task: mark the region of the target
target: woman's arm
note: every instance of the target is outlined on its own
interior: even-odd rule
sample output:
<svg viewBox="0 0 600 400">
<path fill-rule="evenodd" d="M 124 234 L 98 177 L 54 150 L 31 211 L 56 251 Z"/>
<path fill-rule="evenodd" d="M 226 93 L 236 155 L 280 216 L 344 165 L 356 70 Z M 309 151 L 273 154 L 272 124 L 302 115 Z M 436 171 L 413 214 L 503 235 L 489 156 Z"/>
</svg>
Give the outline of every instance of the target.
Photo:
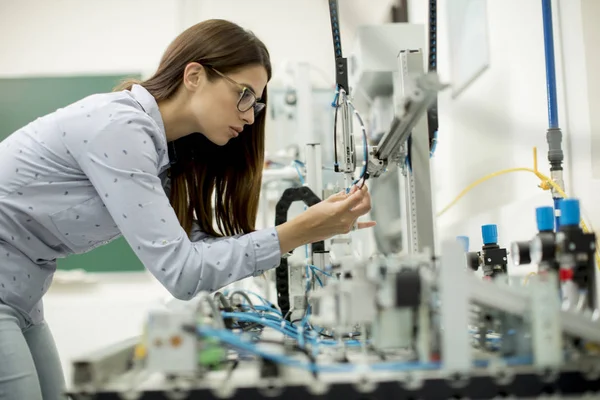
<svg viewBox="0 0 600 400">
<path fill-rule="evenodd" d="M 273 228 L 258 231 L 217 241 L 205 240 L 193 243 L 182 228 L 158 178 L 160 157 L 154 139 L 162 133 L 151 118 L 142 112 L 136 114 L 106 110 L 114 115 L 113 120 L 92 138 L 82 151 L 74 153 L 81 168 L 94 186 L 123 235 L 143 264 L 177 299 L 189 299 L 202 290 L 215 290 L 239 279 L 260 274 L 265 270 L 278 266 L 281 255 L 277 230 Z"/>
</svg>

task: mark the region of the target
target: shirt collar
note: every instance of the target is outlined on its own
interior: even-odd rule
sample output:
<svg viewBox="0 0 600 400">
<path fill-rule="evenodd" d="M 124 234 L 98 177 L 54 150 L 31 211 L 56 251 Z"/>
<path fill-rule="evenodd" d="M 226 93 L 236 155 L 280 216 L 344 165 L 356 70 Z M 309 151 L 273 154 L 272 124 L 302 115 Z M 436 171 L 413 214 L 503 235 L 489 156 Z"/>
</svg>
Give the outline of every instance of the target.
<svg viewBox="0 0 600 400">
<path fill-rule="evenodd" d="M 144 110 L 156 123 L 160 129 L 164 139 L 165 148 L 167 148 L 166 132 L 164 127 L 164 123 L 156 100 L 148 90 L 139 84 L 134 84 L 131 89 L 132 97 L 141 105 Z M 170 165 L 168 152 L 166 151 L 159 155 L 162 156 L 161 169 Z"/>
</svg>

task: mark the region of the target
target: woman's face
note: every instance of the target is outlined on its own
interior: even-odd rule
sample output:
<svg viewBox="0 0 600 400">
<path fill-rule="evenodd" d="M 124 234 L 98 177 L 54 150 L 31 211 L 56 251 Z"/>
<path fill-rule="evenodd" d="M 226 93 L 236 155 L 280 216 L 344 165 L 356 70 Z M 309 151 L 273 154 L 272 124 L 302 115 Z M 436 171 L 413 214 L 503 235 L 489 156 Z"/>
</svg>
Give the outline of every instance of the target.
<svg viewBox="0 0 600 400">
<path fill-rule="evenodd" d="M 261 65 L 251 65 L 226 74 L 214 69 L 212 70 L 217 74 L 217 78 L 209 81 L 206 77 L 208 67 L 202 66 L 199 72 L 199 83 L 191 93 L 189 109 L 199 132 L 205 135 L 209 140 L 217 145 L 222 146 L 228 143 L 230 139 L 234 138 L 241 134 L 245 125 L 250 125 L 254 123 L 255 111 L 262 112 L 263 105 L 259 102 L 267 85 L 268 77 L 266 69 Z"/>
</svg>

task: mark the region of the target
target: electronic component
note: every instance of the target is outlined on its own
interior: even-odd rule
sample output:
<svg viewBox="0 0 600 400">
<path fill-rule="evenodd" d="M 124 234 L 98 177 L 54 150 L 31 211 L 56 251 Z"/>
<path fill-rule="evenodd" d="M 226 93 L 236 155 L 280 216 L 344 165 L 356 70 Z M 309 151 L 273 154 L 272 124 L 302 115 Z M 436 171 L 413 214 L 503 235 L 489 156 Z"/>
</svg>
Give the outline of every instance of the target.
<svg viewBox="0 0 600 400">
<path fill-rule="evenodd" d="M 480 267 L 483 271 L 484 277 L 494 278 L 500 274 L 507 274 L 507 264 L 508 266 L 507 256 L 508 254 L 506 249 L 500 247 L 497 243 L 498 239 L 497 226 L 493 224 L 488 225 L 483 225 L 481 228 L 483 244 L 482 250 L 478 252 L 470 252 L 467 256 L 469 262 L 469 266 L 476 272 Z"/>
<path fill-rule="evenodd" d="M 537 396 L 543 387 L 563 395 L 600 392 L 600 360 L 592 344 L 600 344 L 600 323 L 597 316 L 561 309 L 556 275 L 552 270 L 523 286 L 509 286 L 503 279 L 482 280 L 467 271 L 463 244 L 451 239 L 442 244 L 441 258 L 435 260 L 427 253 L 380 257 L 358 264 L 352 280 L 339 279 L 311 293 L 306 315 L 301 320 L 289 321 L 268 301 L 255 305 L 245 293 L 241 304 L 231 301 L 232 294 L 227 302 L 219 295 L 224 308 L 215 315 L 217 300 L 201 294 L 210 309 L 196 304 L 151 312 L 146 329 L 146 353 L 136 364 L 126 363 L 121 355 L 132 357 L 135 351 L 120 348 L 78 361 L 74 366 L 77 379 L 70 392 L 75 400 L 91 395 L 101 399 L 110 396 L 156 395 L 158 399 L 217 393 L 222 398 L 247 398 L 251 392 L 259 396 L 277 397 L 284 394 L 308 397 L 339 396 L 339 389 L 354 397 L 382 393 L 394 383 L 394 397 L 399 393 L 421 398 L 458 397 L 493 398 L 503 389 L 506 395 Z M 486 326 L 486 330 L 466 328 L 473 304 L 499 324 Z M 183 338 L 176 346 L 152 346 L 157 339 L 170 341 L 175 337 Z M 568 347 L 562 337 L 588 343 L 586 347 Z M 577 379 L 577 385 L 565 385 L 565 379 Z M 475 393 L 472 385 L 488 382 Z M 230 330 L 222 320 L 231 319 Z M 154 373 L 152 379 L 145 378 L 149 371 Z M 486 227 L 486 237 L 494 232 Z"/>
<path fill-rule="evenodd" d="M 194 375 L 198 370 L 198 339 L 195 331 L 185 331 L 186 326 L 196 326 L 194 314 L 187 311 L 161 310 L 154 310 L 148 315 L 145 334 L 145 344 L 147 356 L 145 366 L 149 372 L 160 372 L 165 374 Z"/>
<path fill-rule="evenodd" d="M 580 226 L 580 211 L 578 199 L 563 199 L 560 203 L 560 228 L 555 236 L 545 235 L 534 238 L 531 247 L 531 260 L 535 263 L 544 263 L 548 265 L 557 265 L 564 299 L 572 307 L 594 309 L 596 305 L 595 275 L 596 271 L 595 255 L 596 251 L 596 237 L 594 233 L 584 233 Z"/>
<path fill-rule="evenodd" d="M 554 211 L 553 207 L 538 207 L 536 210 L 536 220 L 538 231 L 538 236 L 543 244 L 549 244 L 554 242 Z M 519 241 L 511 243 L 511 255 L 514 265 L 526 265 L 532 263 L 530 252 L 531 254 L 531 245 L 532 241 Z M 538 261 L 539 264 L 542 261 Z"/>
</svg>

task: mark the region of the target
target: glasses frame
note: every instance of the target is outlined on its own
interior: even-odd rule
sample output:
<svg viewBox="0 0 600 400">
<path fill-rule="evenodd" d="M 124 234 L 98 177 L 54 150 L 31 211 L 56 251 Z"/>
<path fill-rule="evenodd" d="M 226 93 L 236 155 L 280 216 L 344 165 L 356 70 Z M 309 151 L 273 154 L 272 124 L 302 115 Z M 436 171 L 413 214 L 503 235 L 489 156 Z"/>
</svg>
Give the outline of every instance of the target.
<svg viewBox="0 0 600 400">
<path fill-rule="evenodd" d="M 207 65 L 207 67 L 226 80 L 230 83 L 236 86 L 240 89 L 240 93 L 239 98 L 237 104 L 237 109 L 241 112 L 246 112 L 253 108 L 255 116 L 259 114 L 265 107 L 265 103 L 263 103 L 258 101 L 255 93 L 251 89 L 246 86 L 241 84 L 229 77 L 219 71 L 213 67 Z M 252 96 L 253 100 L 252 104 L 248 107 L 246 109 L 242 109 L 240 106 L 241 101 L 248 92 Z"/>
</svg>

